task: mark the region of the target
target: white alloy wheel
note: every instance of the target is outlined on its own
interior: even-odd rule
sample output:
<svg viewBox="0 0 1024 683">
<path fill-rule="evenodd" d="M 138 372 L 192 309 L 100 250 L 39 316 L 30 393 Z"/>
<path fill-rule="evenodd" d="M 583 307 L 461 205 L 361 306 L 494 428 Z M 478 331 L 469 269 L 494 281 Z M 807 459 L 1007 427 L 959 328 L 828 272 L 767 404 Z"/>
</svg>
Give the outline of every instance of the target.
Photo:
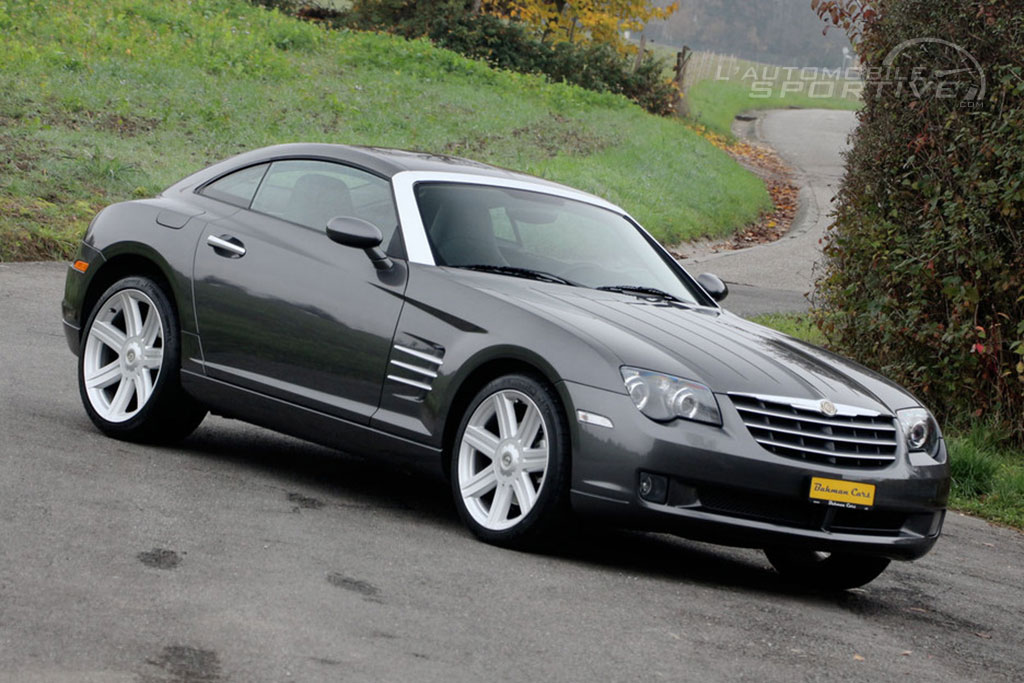
<svg viewBox="0 0 1024 683">
<path fill-rule="evenodd" d="M 548 427 L 538 406 L 527 394 L 514 390 L 501 390 L 485 398 L 469 418 L 459 445 L 457 466 L 458 490 L 467 511 L 475 522 L 488 531 L 500 531 L 512 528 L 526 517 L 534 507 L 543 488 L 549 463 L 549 446 Z"/>
<path fill-rule="evenodd" d="M 164 326 L 158 308 L 147 294 L 137 289 L 122 289 L 103 302 L 88 331 L 83 354 L 83 376 L 85 391 L 92 409 L 103 419 L 111 423 L 121 423 L 131 419 L 145 406 L 152 396 L 163 364 L 164 352 Z"/>
</svg>

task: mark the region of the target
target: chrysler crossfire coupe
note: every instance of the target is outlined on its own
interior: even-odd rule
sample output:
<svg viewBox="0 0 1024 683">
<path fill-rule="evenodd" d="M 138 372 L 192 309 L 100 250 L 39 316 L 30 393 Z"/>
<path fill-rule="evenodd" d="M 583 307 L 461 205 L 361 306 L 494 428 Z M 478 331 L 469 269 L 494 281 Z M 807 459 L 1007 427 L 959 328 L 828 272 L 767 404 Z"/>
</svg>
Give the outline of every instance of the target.
<svg viewBox="0 0 1024 683">
<path fill-rule="evenodd" d="M 693 278 L 625 211 L 604 199 L 555 183 L 462 159 L 395 150 L 322 144 L 290 144 L 246 153 L 186 177 L 155 198 L 114 204 L 95 216 L 67 276 L 63 318 L 68 344 L 79 358 L 78 379 L 84 408 L 99 430 L 115 438 L 151 442 L 183 439 L 212 411 L 326 445 L 431 471 L 449 481 L 458 512 L 477 538 L 504 546 L 526 546 L 551 537 L 570 515 L 723 544 L 763 549 L 781 575 L 801 584 L 839 590 L 870 582 L 893 560 L 915 560 L 929 551 L 941 532 L 950 481 L 946 449 L 935 419 L 911 394 L 858 364 L 731 314 L 719 305 L 729 290 L 712 274 Z"/>
</svg>

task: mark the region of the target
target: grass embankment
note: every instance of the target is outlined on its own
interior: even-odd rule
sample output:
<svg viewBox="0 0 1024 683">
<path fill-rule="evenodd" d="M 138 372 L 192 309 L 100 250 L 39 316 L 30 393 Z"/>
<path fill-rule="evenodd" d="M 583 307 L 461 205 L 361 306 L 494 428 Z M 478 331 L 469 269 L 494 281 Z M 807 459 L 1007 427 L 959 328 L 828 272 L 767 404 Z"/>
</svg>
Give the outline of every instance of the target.
<svg viewBox="0 0 1024 683">
<path fill-rule="evenodd" d="M 0 3 L 0 182 L 0 260 L 68 258 L 93 214 L 110 202 L 154 194 L 189 172 L 241 151 L 279 142 L 314 141 L 390 146 L 461 155 L 548 177 L 610 198 L 637 216 L 660 240 L 671 243 L 703 235 L 723 236 L 755 219 L 771 202 L 761 182 L 680 122 L 651 116 L 622 98 L 549 83 L 538 77 L 497 71 L 421 41 L 410 42 L 384 35 L 335 32 L 236 0 L 142 0 L 14 2 Z"/>
<path fill-rule="evenodd" d="M 997 432 L 982 426 L 969 428 L 947 425 L 944 435 L 949 455 L 952 475 L 952 488 L 949 507 L 1024 530 L 1024 452 L 1006 446 L 1006 440 Z M 753 321 L 815 344 L 825 345 L 822 334 L 807 317 L 793 314 L 772 314 L 754 317 Z"/>
</svg>

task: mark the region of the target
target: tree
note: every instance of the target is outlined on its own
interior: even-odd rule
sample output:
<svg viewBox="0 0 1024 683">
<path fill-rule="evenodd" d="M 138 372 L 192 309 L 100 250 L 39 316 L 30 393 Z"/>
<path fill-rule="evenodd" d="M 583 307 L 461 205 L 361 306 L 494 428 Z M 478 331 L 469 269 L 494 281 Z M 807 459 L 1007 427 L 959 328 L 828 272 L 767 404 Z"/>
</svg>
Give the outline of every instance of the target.
<svg viewBox="0 0 1024 683">
<path fill-rule="evenodd" d="M 664 8 L 657 7 L 649 0 L 483 0 L 482 9 L 489 13 L 522 21 L 538 30 L 547 42 L 604 43 L 614 46 L 622 55 L 632 52 L 636 49 L 623 39 L 623 31 L 640 32 L 651 19 L 665 19 L 678 9 L 677 1 Z"/>
</svg>

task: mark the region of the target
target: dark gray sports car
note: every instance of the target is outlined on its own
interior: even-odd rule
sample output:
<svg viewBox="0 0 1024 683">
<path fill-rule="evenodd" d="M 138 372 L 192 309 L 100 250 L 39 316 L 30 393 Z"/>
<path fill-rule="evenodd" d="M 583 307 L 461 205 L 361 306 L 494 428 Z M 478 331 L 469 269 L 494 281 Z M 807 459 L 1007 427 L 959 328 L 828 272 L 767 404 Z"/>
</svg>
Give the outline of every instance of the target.
<svg viewBox="0 0 1024 683">
<path fill-rule="evenodd" d="M 95 217 L 68 274 L 62 314 L 68 343 L 80 359 L 78 376 L 84 407 L 98 428 L 116 438 L 153 441 L 183 438 L 211 411 L 336 447 L 410 463 L 449 478 L 458 510 L 472 532 L 487 542 L 522 546 L 547 536 L 570 511 L 616 524 L 762 549 L 781 574 L 812 585 L 842 589 L 872 581 L 892 559 L 911 560 L 928 553 L 941 531 L 949 485 L 947 454 L 936 422 L 912 395 L 859 365 L 730 314 L 716 304 L 728 291 L 715 276 L 690 277 L 625 211 L 597 197 L 546 181 L 465 160 L 402 151 L 300 143 L 257 150 L 209 167 L 175 184 L 156 198 L 111 205 Z"/>
</svg>

